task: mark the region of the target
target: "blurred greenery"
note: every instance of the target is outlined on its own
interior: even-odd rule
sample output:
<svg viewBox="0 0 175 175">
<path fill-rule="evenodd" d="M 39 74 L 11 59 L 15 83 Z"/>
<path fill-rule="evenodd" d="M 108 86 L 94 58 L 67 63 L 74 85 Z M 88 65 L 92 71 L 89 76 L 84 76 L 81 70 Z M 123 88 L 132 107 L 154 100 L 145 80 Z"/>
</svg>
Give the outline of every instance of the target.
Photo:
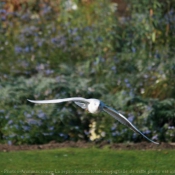
<svg viewBox="0 0 175 175">
<path fill-rule="evenodd" d="M 96 1 L 85 1 L 81 0 L 63 1 L 36 0 L 28 1 L 12 0 L 0 2 L 0 115 L 0 142 L 12 144 L 27 144 L 46 143 L 52 140 L 60 142 L 67 140 L 90 140 L 92 123 L 96 123 L 95 133 L 101 137 L 95 140 L 107 140 L 111 142 L 124 142 L 131 141 L 138 142 L 144 139 L 120 124 L 109 116 L 102 114 L 92 115 L 70 103 L 62 104 L 35 105 L 29 103 L 26 99 L 50 99 L 80 96 L 87 98 L 98 98 L 121 112 L 145 134 L 155 140 L 170 142 L 175 141 L 175 115 L 174 111 L 175 103 L 175 34 L 175 0 L 156 0 L 152 1 L 138 0 L 133 1 L 125 0 L 127 14 L 120 15 L 119 10 L 120 4 L 117 5 L 106 0 Z"/>
</svg>

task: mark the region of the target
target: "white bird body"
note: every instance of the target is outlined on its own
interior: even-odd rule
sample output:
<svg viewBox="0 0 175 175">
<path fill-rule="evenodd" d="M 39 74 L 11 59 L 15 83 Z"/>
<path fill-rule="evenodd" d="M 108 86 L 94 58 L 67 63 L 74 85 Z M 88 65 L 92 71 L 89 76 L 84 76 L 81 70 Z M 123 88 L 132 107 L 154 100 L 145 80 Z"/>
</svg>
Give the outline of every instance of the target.
<svg viewBox="0 0 175 175">
<path fill-rule="evenodd" d="M 89 104 L 87 106 L 88 111 L 91 113 L 96 113 L 100 112 L 100 104 L 101 104 L 100 100 L 96 99 L 89 99 L 88 102 L 89 100 Z"/>
<path fill-rule="evenodd" d="M 106 105 L 101 101 L 97 99 L 87 99 L 80 97 L 73 97 L 71 98 L 60 99 L 48 100 L 38 100 L 40 101 L 30 100 L 29 99 L 27 100 L 33 103 L 45 104 L 46 103 L 60 103 L 64 102 L 73 101 L 75 104 L 84 109 L 86 109 L 91 113 L 97 113 L 103 111 L 104 111 L 113 117 L 121 123 L 128 127 L 139 134 L 140 134 L 144 137 L 151 142 L 155 144 L 160 144 L 150 139 L 146 136 L 140 131 L 125 117 L 114 109 Z"/>
</svg>

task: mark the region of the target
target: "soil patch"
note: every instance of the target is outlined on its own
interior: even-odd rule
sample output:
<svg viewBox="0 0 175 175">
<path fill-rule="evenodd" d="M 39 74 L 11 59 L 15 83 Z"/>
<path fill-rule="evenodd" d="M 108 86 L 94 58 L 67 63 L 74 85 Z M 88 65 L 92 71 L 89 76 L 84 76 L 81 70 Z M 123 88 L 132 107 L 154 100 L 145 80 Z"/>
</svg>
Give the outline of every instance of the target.
<svg viewBox="0 0 175 175">
<path fill-rule="evenodd" d="M 41 145 L 14 145 L 0 144 L 0 151 L 3 152 L 15 151 L 28 150 L 42 150 L 47 149 L 66 148 L 72 147 L 81 148 L 86 148 L 95 147 L 99 148 L 108 147 L 112 149 L 125 150 L 135 150 L 133 149 L 142 150 L 154 150 L 171 149 L 175 149 L 175 143 L 161 143 L 158 145 L 146 142 L 136 143 L 113 143 L 103 142 L 99 143 L 89 142 L 81 142 L 83 141 L 73 142 L 69 141 L 61 143 L 57 143 L 53 141 L 49 143 Z"/>
</svg>

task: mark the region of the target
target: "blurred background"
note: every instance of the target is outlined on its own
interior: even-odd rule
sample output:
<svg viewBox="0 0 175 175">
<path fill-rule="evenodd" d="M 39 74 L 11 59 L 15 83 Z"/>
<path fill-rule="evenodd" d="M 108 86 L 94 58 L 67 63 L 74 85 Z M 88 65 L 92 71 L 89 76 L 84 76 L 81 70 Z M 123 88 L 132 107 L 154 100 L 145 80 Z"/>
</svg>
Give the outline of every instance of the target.
<svg viewBox="0 0 175 175">
<path fill-rule="evenodd" d="M 55 99 L 81 96 L 85 98 L 98 98 L 122 113 L 146 135 L 156 141 L 163 142 L 175 142 L 175 136 L 175 22 L 175 0 L 110 0 L 102 0 L 98 1 L 88 0 L 8 0 L 0 2 L 0 142 L 10 144 L 41 144 L 53 141 L 59 142 L 70 141 L 100 141 L 115 142 L 138 142 L 146 140 L 116 121 L 111 117 L 103 113 L 92 115 L 82 110 L 72 103 L 35 105 L 30 103 L 26 99 Z"/>
</svg>

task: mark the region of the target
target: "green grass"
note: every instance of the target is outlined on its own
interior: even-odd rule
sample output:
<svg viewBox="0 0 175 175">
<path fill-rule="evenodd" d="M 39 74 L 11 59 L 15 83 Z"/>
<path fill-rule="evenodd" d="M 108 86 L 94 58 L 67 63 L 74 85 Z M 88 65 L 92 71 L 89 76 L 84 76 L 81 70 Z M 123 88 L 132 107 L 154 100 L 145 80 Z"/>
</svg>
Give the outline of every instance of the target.
<svg viewBox="0 0 175 175">
<path fill-rule="evenodd" d="M 7 152 L 0 152 L 0 174 L 6 175 L 13 174 L 13 175 L 20 174 L 26 174 L 30 175 L 41 174 L 51 174 L 49 175 L 66 174 L 77 175 L 84 174 L 82 175 L 97 174 L 103 175 L 112 174 L 124 174 L 122 175 L 132 174 L 143 175 L 148 174 L 152 175 L 159 174 L 175 174 L 175 150 L 148 150 L 144 151 L 140 150 L 114 150 L 106 148 L 101 149 L 93 148 L 60 148 L 62 149 L 46 150 L 29 151 Z"/>
</svg>

